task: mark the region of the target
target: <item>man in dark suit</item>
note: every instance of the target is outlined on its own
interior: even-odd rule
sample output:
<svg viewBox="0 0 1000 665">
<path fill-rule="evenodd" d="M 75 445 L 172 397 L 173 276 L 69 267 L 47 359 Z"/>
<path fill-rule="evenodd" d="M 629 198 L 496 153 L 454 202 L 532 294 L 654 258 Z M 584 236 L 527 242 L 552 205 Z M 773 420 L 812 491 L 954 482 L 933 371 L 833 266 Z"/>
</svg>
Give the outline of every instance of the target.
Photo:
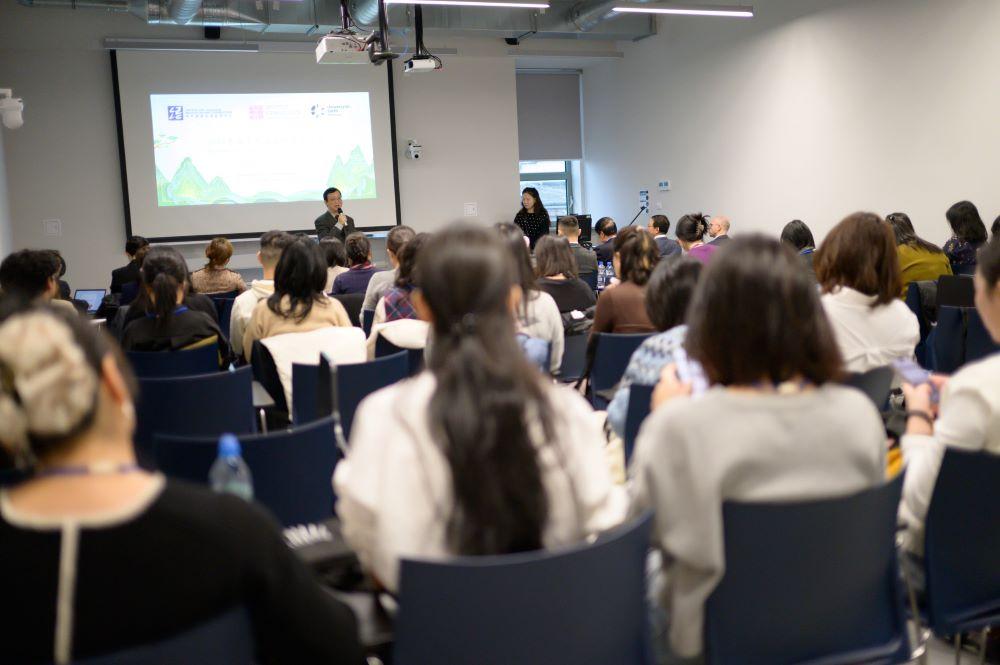
<svg viewBox="0 0 1000 665">
<path fill-rule="evenodd" d="M 566 238 L 577 261 L 578 272 L 581 278 L 597 272 L 597 259 L 593 250 L 583 247 L 579 243 L 581 232 L 578 218 L 571 215 L 558 218 L 557 225 L 557 234 Z"/>
<path fill-rule="evenodd" d="M 597 223 L 594 230 L 598 235 L 601 244 L 595 247 L 596 258 L 600 262 L 610 262 L 613 260 L 614 248 L 614 239 L 617 234 L 617 227 L 615 221 L 610 217 L 602 217 Z"/>
<path fill-rule="evenodd" d="M 715 216 L 710 220 L 709 229 L 709 236 L 713 239 L 707 244 L 717 245 L 721 245 L 730 240 L 729 233 L 731 223 L 728 217 L 722 216 Z"/>
<path fill-rule="evenodd" d="M 315 220 L 314 224 L 317 234 L 318 240 L 329 237 L 345 241 L 347 236 L 356 230 L 353 218 L 345 214 L 342 208 L 343 204 L 341 191 L 336 188 L 332 187 L 324 190 L 324 201 L 328 210 Z"/>
<path fill-rule="evenodd" d="M 137 282 L 140 280 L 140 269 L 138 264 L 135 259 L 135 255 L 141 248 L 149 245 L 148 240 L 141 236 L 132 236 L 127 239 L 125 250 L 126 255 L 129 259 L 129 263 L 125 266 L 113 270 L 110 289 L 110 293 L 115 294 L 121 294 L 123 284 Z"/>
<path fill-rule="evenodd" d="M 651 215 L 647 228 L 652 235 L 659 249 L 661 258 L 681 253 L 681 247 L 677 241 L 666 237 L 670 227 L 670 220 L 664 215 Z"/>
</svg>

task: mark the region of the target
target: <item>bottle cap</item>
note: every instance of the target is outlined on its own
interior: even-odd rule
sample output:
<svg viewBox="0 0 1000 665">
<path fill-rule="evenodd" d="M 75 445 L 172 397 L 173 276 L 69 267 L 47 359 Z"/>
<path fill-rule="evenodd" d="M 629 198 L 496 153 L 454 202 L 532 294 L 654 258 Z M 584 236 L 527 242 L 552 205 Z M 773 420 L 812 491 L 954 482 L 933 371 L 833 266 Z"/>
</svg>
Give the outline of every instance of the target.
<svg viewBox="0 0 1000 665">
<path fill-rule="evenodd" d="M 218 447 L 218 453 L 220 457 L 237 457 L 241 455 L 241 449 L 240 442 L 234 434 L 230 433 L 225 433 L 220 437 Z"/>
</svg>

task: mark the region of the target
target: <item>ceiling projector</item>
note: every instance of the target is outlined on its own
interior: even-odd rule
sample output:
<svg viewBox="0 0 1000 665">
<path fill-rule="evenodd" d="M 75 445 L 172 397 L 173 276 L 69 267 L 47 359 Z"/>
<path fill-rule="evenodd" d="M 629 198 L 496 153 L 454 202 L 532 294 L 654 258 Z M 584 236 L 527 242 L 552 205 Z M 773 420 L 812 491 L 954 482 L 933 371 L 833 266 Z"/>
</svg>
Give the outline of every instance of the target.
<svg viewBox="0 0 1000 665">
<path fill-rule="evenodd" d="M 441 69 L 441 64 L 439 60 L 426 56 L 419 57 L 415 56 L 403 64 L 404 74 L 427 72 L 433 71 L 437 69 Z"/>
<path fill-rule="evenodd" d="M 352 32 L 333 32 L 320 39 L 315 51 L 317 64 L 365 64 L 370 62 L 369 56 L 367 52 L 368 45 L 367 40 Z"/>
</svg>

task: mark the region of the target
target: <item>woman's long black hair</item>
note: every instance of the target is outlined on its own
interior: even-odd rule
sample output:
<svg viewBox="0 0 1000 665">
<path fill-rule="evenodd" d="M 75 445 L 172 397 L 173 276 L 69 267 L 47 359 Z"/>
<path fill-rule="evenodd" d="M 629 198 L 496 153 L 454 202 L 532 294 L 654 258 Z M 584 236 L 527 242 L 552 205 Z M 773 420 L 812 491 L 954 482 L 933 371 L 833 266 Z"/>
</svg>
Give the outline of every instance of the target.
<svg viewBox="0 0 1000 665">
<path fill-rule="evenodd" d="M 270 310 L 283 318 L 293 318 L 299 322 L 305 320 L 311 311 L 314 303 L 323 299 L 327 276 L 327 264 L 325 256 L 318 244 L 307 238 L 300 238 L 284 249 L 275 268 L 274 281 L 274 293 L 267 299 L 267 305 Z M 286 296 L 290 299 L 287 308 L 283 307 L 282 301 Z"/>
<path fill-rule="evenodd" d="M 892 228 L 897 246 L 908 245 L 914 246 L 933 253 L 944 253 L 941 248 L 921 238 L 917 235 L 908 214 L 899 212 L 888 214 L 886 220 Z"/>
<path fill-rule="evenodd" d="M 143 259 L 140 273 L 143 285 L 147 288 L 151 301 L 146 307 L 146 311 L 155 315 L 157 327 L 165 327 L 171 320 L 177 305 L 177 292 L 180 287 L 186 289 L 189 274 L 186 262 L 178 251 L 171 247 L 158 246 L 150 249 Z"/>
<path fill-rule="evenodd" d="M 536 202 L 534 214 L 540 214 L 545 213 L 547 216 L 547 211 L 541 199 L 537 188 L 531 187 L 527 187 L 522 190 L 522 196 L 527 193 L 533 197 Z M 522 202 L 521 212 L 527 214 L 528 214 L 528 210 L 524 207 Z"/>
<path fill-rule="evenodd" d="M 493 232 L 462 225 L 433 235 L 419 256 L 417 269 L 421 296 L 431 312 L 434 343 L 427 364 L 437 383 L 429 408 L 430 429 L 450 465 L 455 506 L 448 523 L 449 542 L 456 553 L 466 555 L 498 554 L 540 549 L 549 510 L 537 445 L 554 438 L 553 410 L 545 394 L 540 375 L 527 362 L 515 338 L 515 321 L 508 304 L 517 273 L 509 252 Z"/>
</svg>

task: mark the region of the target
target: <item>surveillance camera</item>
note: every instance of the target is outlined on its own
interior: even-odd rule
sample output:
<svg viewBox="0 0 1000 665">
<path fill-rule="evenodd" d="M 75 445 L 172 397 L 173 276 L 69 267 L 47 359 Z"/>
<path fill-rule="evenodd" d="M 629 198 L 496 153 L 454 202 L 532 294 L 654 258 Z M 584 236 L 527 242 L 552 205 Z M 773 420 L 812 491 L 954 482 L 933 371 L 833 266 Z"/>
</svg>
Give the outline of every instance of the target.
<svg viewBox="0 0 1000 665">
<path fill-rule="evenodd" d="M 23 124 L 23 100 L 19 98 L 13 98 L 11 89 L 0 89 L 0 113 L 3 125 L 9 129 L 15 129 L 20 128 Z"/>
<path fill-rule="evenodd" d="M 414 140 L 412 139 L 407 142 L 407 148 L 406 155 L 409 159 L 418 160 L 421 158 L 422 146 Z"/>
</svg>

